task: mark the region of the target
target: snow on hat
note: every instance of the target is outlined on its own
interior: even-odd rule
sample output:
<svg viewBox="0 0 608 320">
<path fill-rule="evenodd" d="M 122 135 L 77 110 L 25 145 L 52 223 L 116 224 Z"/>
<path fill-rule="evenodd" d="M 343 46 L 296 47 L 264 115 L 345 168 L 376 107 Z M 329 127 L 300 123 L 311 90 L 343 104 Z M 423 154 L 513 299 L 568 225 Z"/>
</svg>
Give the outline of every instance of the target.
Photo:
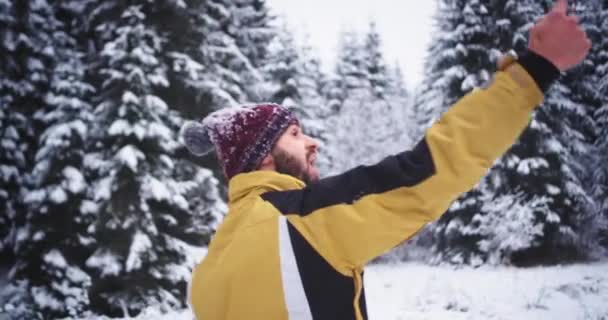
<svg viewBox="0 0 608 320">
<path fill-rule="evenodd" d="M 256 169 L 264 157 L 269 153 L 276 142 L 290 124 L 298 124 L 298 120 L 289 110 L 277 104 L 266 103 L 249 106 L 244 106 L 222 109 L 212 113 L 200 122 L 189 122 L 184 125 L 181 132 L 186 147 L 195 155 L 202 156 L 212 151 L 214 147 L 224 173 L 228 179 L 239 173 L 252 171 Z"/>
</svg>

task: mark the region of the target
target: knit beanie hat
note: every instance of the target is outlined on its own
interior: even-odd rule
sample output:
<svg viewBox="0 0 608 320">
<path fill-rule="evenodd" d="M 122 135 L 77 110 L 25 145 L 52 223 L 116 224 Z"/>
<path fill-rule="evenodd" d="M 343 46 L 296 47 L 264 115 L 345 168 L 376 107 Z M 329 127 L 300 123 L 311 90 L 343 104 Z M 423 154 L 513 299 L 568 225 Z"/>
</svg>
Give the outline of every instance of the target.
<svg viewBox="0 0 608 320">
<path fill-rule="evenodd" d="M 194 155 L 201 156 L 207 154 L 215 148 L 218 159 L 226 177 L 230 179 L 237 174 L 255 170 L 265 156 L 269 154 L 274 145 L 290 124 L 298 124 L 298 120 L 289 110 L 277 104 L 257 104 L 259 105 L 225 108 L 212 113 L 200 122 L 189 122 L 184 125 L 181 132 L 185 145 Z"/>
</svg>

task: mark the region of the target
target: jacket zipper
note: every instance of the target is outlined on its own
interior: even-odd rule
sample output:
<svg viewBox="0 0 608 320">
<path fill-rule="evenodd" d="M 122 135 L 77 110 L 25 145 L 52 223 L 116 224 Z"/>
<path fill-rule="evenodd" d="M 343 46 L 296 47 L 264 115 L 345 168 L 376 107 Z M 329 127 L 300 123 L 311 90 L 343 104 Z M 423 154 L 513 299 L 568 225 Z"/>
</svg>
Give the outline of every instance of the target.
<svg viewBox="0 0 608 320">
<path fill-rule="evenodd" d="M 362 281 L 361 272 L 363 271 L 358 268 L 354 268 L 356 269 L 353 269 L 353 276 L 355 283 L 355 296 L 353 304 L 355 312 L 356 320 L 363 320 L 363 317 L 361 312 L 360 307 L 359 301 L 361 297 L 362 287 Z"/>
</svg>

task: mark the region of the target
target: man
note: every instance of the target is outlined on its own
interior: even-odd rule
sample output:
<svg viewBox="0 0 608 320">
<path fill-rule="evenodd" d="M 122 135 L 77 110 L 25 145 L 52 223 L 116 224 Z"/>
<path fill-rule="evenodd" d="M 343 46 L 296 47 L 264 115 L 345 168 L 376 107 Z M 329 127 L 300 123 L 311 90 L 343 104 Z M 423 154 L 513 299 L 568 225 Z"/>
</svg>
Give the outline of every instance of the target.
<svg viewBox="0 0 608 320">
<path fill-rule="evenodd" d="M 459 101 L 427 131 L 424 138 L 413 150 L 389 157 L 374 165 L 358 167 L 337 176 L 321 179 L 315 165 L 317 143 L 301 132 L 297 119 L 287 110 L 275 104 L 220 110 L 199 123 L 186 126 L 183 131 L 185 143 L 192 152 L 202 156 L 214 146 L 229 184 L 229 212 L 209 246 L 207 256 L 193 271 L 190 300 L 196 317 L 203 320 L 246 319 L 367 319 L 362 276 L 364 264 L 414 235 L 425 223 L 438 218 L 458 195 L 471 189 L 498 158 L 512 145 L 528 123 L 533 108 L 542 102 L 544 92 L 560 73 L 583 61 L 591 45 L 575 18 L 567 15 L 567 1 L 562 0 L 531 29 L 528 51 L 517 60 L 503 58 L 493 81 L 487 88 L 475 90 Z"/>
</svg>

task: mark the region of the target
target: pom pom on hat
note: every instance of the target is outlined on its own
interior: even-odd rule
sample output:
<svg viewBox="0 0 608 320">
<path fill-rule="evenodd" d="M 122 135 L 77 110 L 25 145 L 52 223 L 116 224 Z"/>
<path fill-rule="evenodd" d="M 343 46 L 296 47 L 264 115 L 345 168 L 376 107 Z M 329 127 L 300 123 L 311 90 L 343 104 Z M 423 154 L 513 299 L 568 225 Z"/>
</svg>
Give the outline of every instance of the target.
<svg viewBox="0 0 608 320">
<path fill-rule="evenodd" d="M 183 126 L 181 130 L 181 135 L 184 139 L 184 143 L 188 150 L 193 154 L 197 156 L 201 156 L 205 155 L 209 153 L 214 150 L 214 145 L 210 138 L 208 130 L 206 126 L 198 122 L 188 121 Z"/>
</svg>

